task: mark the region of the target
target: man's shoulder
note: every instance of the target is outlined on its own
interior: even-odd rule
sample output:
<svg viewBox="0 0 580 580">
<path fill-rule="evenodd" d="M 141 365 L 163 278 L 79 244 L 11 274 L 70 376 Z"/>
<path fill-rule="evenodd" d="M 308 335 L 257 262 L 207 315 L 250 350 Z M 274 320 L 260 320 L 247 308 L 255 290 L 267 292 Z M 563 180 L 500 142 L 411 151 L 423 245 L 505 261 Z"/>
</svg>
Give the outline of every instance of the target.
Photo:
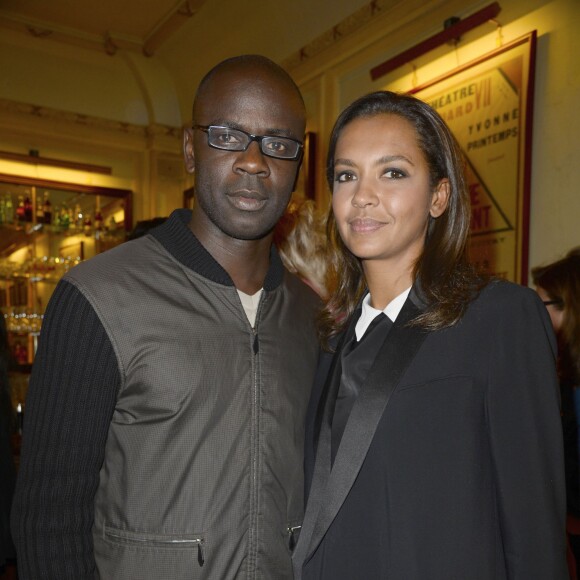
<svg viewBox="0 0 580 580">
<path fill-rule="evenodd" d="M 73 281 L 77 281 L 94 279 L 111 281 L 119 277 L 121 273 L 145 267 L 149 268 L 154 259 L 155 254 L 159 252 L 160 244 L 150 236 L 144 236 L 135 240 L 126 242 L 95 256 L 76 266 L 66 273 L 64 278 Z"/>
</svg>

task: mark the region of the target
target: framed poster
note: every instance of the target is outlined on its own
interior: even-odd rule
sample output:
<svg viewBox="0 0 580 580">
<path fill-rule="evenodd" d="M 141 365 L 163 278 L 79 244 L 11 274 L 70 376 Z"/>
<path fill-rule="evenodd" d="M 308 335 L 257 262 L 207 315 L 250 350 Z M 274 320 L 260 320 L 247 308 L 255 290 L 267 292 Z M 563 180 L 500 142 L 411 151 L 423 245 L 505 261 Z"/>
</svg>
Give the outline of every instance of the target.
<svg viewBox="0 0 580 580">
<path fill-rule="evenodd" d="M 453 131 L 465 156 L 472 207 L 470 247 L 470 260 L 489 273 L 521 284 L 527 285 L 529 233 L 529 206 L 531 167 L 531 150 L 536 31 L 529 34 L 421 86 L 409 92 L 436 109 Z"/>
<path fill-rule="evenodd" d="M 317 134 L 313 132 L 308 132 L 305 134 L 303 156 L 301 166 L 297 179 L 295 190 L 300 196 L 304 196 L 305 198 L 314 200 L 315 196 L 316 176 Z"/>
</svg>

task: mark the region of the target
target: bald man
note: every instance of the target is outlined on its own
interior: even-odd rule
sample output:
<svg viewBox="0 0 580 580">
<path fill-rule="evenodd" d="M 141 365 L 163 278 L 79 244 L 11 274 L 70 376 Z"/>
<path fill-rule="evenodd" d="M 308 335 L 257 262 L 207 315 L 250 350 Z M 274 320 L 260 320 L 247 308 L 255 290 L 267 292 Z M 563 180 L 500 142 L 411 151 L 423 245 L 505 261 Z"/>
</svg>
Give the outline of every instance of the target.
<svg viewBox="0 0 580 580">
<path fill-rule="evenodd" d="M 165 223 L 144 236 L 98 256 L 72 269 L 59 283 L 47 308 L 29 388 L 20 473 L 12 519 L 21 580 L 101 578 L 105 580 L 292 579 L 290 555 L 303 519 L 303 424 L 318 353 L 314 324 L 317 297 L 306 285 L 285 270 L 272 243 L 272 230 L 289 202 L 302 156 L 306 112 L 300 92 L 286 72 L 263 56 L 242 56 L 220 63 L 203 78 L 194 101 L 192 126 L 184 131 L 185 168 L 196 176 L 194 210 L 175 210 Z"/>
</svg>

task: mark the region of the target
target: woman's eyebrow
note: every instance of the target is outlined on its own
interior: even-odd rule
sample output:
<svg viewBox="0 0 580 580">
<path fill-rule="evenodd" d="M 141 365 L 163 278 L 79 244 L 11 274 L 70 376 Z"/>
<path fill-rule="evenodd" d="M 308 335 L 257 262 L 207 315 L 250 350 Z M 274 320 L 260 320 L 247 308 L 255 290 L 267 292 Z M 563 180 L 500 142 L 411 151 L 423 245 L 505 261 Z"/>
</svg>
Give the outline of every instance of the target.
<svg viewBox="0 0 580 580">
<path fill-rule="evenodd" d="M 374 164 L 379 165 L 386 164 L 395 161 L 403 161 L 408 163 L 413 166 L 414 164 L 407 156 L 401 155 L 386 155 L 376 160 Z"/>
</svg>

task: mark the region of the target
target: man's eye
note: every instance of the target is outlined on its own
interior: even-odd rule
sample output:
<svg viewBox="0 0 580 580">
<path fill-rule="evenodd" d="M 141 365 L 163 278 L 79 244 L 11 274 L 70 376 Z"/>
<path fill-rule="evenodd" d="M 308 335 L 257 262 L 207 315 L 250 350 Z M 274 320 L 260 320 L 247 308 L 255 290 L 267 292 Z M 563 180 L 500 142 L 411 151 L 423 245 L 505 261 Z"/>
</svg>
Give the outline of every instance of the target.
<svg viewBox="0 0 580 580">
<path fill-rule="evenodd" d="M 265 145 L 267 150 L 278 153 L 285 153 L 288 148 L 287 142 L 280 140 L 268 140 Z"/>
<path fill-rule="evenodd" d="M 240 139 L 238 134 L 228 131 L 224 131 L 216 134 L 216 140 L 222 144 L 227 145 L 236 144 L 240 142 Z"/>
</svg>

